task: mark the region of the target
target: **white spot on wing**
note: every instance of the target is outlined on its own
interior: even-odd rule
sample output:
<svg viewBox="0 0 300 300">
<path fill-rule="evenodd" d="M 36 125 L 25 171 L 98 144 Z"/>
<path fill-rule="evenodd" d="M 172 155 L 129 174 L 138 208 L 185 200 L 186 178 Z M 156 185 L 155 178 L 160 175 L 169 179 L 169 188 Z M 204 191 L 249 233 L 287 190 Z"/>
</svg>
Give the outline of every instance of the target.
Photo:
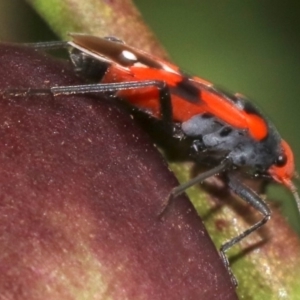
<svg viewBox="0 0 300 300">
<path fill-rule="evenodd" d="M 125 59 L 133 62 L 137 61 L 137 58 L 135 54 L 127 50 L 123 50 L 121 54 Z"/>
</svg>

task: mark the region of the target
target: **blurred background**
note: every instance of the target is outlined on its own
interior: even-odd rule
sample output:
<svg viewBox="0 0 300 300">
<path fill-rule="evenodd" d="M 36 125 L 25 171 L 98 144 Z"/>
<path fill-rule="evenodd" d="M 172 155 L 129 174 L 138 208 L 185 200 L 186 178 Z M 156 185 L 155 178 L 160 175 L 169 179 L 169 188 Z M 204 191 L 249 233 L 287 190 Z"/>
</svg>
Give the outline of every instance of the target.
<svg viewBox="0 0 300 300">
<path fill-rule="evenodd" d="M 186 71 L 207 79 L 232 91 L 242 93 L 251 98 L 276 125 L 281 134 L 291 145 L 294 151 L 298 168 L 300 171 L 300 85 L 298 81 L 300 77 L 300 1 L 258 0 L 245 1 L 235 0 L 162 0 L 134 0 L 145 19 L 170 54 L 173 61 Z M 57 39 L 47 26 L 23 0 L 0 0 L 0 40 L 5 41 L 25 42 Z M 280 187 L 273 185 L 269 188 L 271 196 L 279 201 L 283 199 L 286 204 L 283 209 L 289 219 L 300 233 L 300 219 L 295 205 L 289 192 Z"/>
</svg>

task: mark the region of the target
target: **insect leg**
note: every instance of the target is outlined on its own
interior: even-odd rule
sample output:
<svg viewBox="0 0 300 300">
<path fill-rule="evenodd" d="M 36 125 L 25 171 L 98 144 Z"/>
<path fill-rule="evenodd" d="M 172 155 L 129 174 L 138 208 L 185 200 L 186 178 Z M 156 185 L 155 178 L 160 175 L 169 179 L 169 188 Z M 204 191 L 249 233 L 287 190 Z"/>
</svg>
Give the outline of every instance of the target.
<svg viewBox="0 0 300 300">
<path fill-rule="evenodd" d="M 44 42 L 28 43 L 23 43 L 20 45 L 24 46 L 39 50 L 54 50 L 68 48 L 69 46 L 68 42 L 66 41 L 52 41 L 48 42 Z"/>
<path fill-rule="evenodd" d="M 20 89 L 21 88 L 13 89 L 8 89 L 5 91 L 5 95 L 19 96 L 34 95 L 47 95 L 51 94 L 56 95 L 62 95 L 79 94 L 94 93 L 115 92 L 123 90 L 136 89 L 141 89 L 151 87 L 156 87 L 159 92 L 159 96 L 161 117 L 167 128 L 171 133 L 173 132 L 172 113 L 171 94 L 168 85 L 164 81 L 156 80 L 146 80 L 144 81 L 116 82 L 117 83 L 106 83 L 86 84 L 80 85 L 62 86 L 58 86 L 47 88 L 42 88 L 34 89 L 36 88 Z"/>
<path fill-rule="evenodd" d="M 173 114 L 171 96 L 170 90 L 168 85 L 163 81 L 159 81 L 156 83 L 158 83 L 157 87 L 159 91 L 160 111 L 162 122 L 164 123 L 166 130 L 168 130 L 172 135 L 173 133 Z"/>
<path fill-rule="evenodd" d="M 229 168 L 232 164 L 231 160 L 227 158 L 226 158 L 217 166 L 207 171 L 202 173 L 188 181 L 174 188 L 173 188 L 168 197 L 161 212 L 160 212 L 159 216 L 162 216 L 166 211 L 174 199 L 178 196 L 184 192 L 189 188 L 199 183 L 212 176 L 216 175 L 221 172 Z"/>
<path fill-rule="evenodd" d="M 257 210 L 263 215 L 262 219 L 240 234 L 222 245 L 220 249 L 220 254 L 223 261 L 230 274 L 232 275 L 232 279 L 235 285 L 237 285 L 237 282 L 229 266 L 229 261 L 225 253 L 233 246 L 249 235 L 253 232 L 261 227 L 270 219 L 271 213 L 270 209 L 264 201 L 260 198 L 258 194 L 238 180 L 233 174 L 228 174 L 228 186 L 233 192 L 244 200 Z"/>
</svg>

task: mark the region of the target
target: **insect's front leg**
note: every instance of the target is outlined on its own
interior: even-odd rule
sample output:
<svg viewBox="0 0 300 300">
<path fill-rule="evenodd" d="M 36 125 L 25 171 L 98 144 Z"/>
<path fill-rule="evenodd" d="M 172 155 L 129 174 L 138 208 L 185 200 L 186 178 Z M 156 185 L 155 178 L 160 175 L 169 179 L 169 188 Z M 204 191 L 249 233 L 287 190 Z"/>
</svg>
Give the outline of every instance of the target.
<svg viewBox="0 0 300 300">
<path fill-rule="evenodd" d="M 226 252 L 232 247 L 246 237 L 264 225 L 270 218 L 271 212 L 268 206 L 259 195 L 250 188 L 245 185 L 238 179 L 237 179 L 235 175 L 228 173 L 227 177 L 228 179 L 228 186 L 233 192 L 244 200 L 257 210 L 263 215 L 262 219 L 240 234 L 223 244 L 220 249 L 220 254 L 223 261 L 226 267 L 231 275 L 232 280 L 235 285 L 237 285 L 237 281 L 232 272 L 229 263 L 228 257 L 226 256 Z"/>
<path fill-rule="evenodd" d="M 189 188 L 204 181 L 204 180 L 220 173 L 226 170 L 231 167 L 232 163 L 231 159 L 225 158 L 220 164 L 213 168 L 207 171 L 202 173 L 188 181 L 172 189 L 159 215 L 161 217 L 165 214 L 167 210 L 175 199 L 175 198 L 183 193 Z"/>
</svg>

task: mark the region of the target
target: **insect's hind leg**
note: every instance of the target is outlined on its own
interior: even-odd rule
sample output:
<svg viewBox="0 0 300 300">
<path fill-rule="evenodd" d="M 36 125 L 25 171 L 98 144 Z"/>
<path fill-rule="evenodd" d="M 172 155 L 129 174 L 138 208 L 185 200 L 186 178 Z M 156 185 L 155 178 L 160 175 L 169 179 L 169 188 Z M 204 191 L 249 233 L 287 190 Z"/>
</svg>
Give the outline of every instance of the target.
<svg viewBox="0 0 300 300">
<path fill-rule="evenodd" d="M 24 46 L 39 50 L 54 50 L 65 49 L 69 47 L 69 45 L 67 41 L 51 41 L 47 42 L 41 42 L 27 43 L 23 43 L 20 45 Z"/>
<path fill-rule="evenodd" d="M 223 261 L 231 276 L 233 282 L 237 287 L 237 281 L 232 272 L 229 263 L 228 257 L 226 256 L 226 252 L 232 247 L 246 237 L 264 225 L 269 220 L 271 216 L 271 212 L 269 208 L 265 202 L 259 196 L 259 195 L 236 178 L 235 175 L 228 173 L 228 186 L 233 192 L 244 200 L 260 212 L 264 217 L 259 221 L 243 232 L 237 236 L 226 242 L 221 246 L 220 250 L 220 254 Z"/>
<path fill-rule="evenodd" d="M 23 89 L 9 89 L 5 91 L 6 95 L 18 96 L 29 95 L 46 95 L 50 94 L 57 95 L 62 95 L 96 93 L 113 92 L 117 92 L 122 90 L 137 89 L 141 89 L 151 87 L 156 87 L 159 92 L 160 112 L 162 121 L 165 125 L 167 130 L 171 133 L 173 133 L 172 107 L 170 90 L 168 86 L 164 81 L 156 80 L 146 80 L 144 81 L 131 81 L 127 82 L 103 83 L 88 84 L 67 86 L 59 86 L 47 88 L 41 88 L 37 89 L 33 88 Z"/>
</svg>

